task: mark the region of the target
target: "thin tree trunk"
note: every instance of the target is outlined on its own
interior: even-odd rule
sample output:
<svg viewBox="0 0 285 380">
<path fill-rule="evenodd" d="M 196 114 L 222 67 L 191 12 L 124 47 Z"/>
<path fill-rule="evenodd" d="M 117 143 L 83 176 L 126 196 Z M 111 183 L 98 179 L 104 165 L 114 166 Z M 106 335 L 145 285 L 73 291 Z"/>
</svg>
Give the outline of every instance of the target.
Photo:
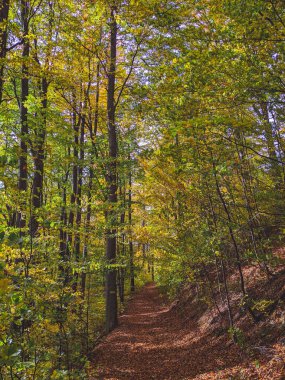
<svg viewBox="0 0 285 380">
<path fill-rule="evenodd" d="M 272 171 L 272 175 L 276 189 L 280 189 L 283 183 L 281 166 L 279 166 L 278 159 L 275 146 L 274 137 L 270 120 L 269 111 L 267 102 L 262 101 L 259 106 L 260 108 L 254 107 L 255 111 L 260 118 L 264 124 L 264 134 L 266 142 L 269 158 L 271 159 L 270 164 Z"/>
<path fill-rule="evenodd" d="M 228 228 L 231 239 L 234 247 L 235 257 L 235 262 L 237 266 L 239 274 L 241 291 L 243 295 L 243 301 L 246 309 L 255 321 L 259 321 L 259 317 L 255 315 L 255 314 L 249 303 L 248 294 L 246 290 L 242 268 L 241 258 L 237 243 L 234 232 L 232 226 L 232 221 L 230 213 L 227 205 L 224 199 L 223 195 L 221 191 L 216 172 L 216 169 L 213 158 L 212 156 L 212 161 L 215 180 L 217 192 L 221 201 L 222 204 L 228 220 Z"/>
<path fill-rule="evenodd" d="M 220 309 L 216 300 L 215 293 L 210 276 L 209 275 L 207 268 L 204 262 L 202 262 L 203 270 L 205 274 L 205 276 L 208 282 L 211 293 L 212 299 L 217 310 L 219 314 L 219 315 L 223 315 L 222 314 L 220 310 Z"/>
<path fill-rule="evenodd" d="M 75 210 L 78 193 L 78 157 L 79 127 L 80 119 L 78 122 L 77 120 L 75 111 L 73 111 L 73 129 L 74 133 L 73 152 L 73 160 L 74 158 L 72 173 L 72 191 L 70 199 L 70 209 L 68 221 L 68 228 L 69 230 L 67 236 L 67 252 L 66 256 L 71 257 L 73 245 L 72 246 L 73 238 L 73 231 L 75 216 Z M 76 107 L 76 100 L 74 95 L 73 97 L 74 103 L 74 107 Z"/>
<path fill-rule="evenodd" d="M 6 58 L 7 46 L 6 48 L 7 42 L 7 24 L 9 12 L 10 1 L 8 0 L 2 0 L 2 5 L 0 5 L 0 104 L 1 104 L 3 96 L 4 72 L 4 66 L 5 68 L 4 59 Z"/>
<path fill-rule="evenodd" d="M 108 209 L 106 213 L 107 224 L 106 237 L 106 261 L 107 265 L 106 276 L 106 331 L 109 332 L 115 328 L 118 324 L 117 315 L 117 298 L 116 269 L 109 266 L 116 264 L 116 210 L 115 210 L 117 202 L 117 158 L 118 152 L 117 133 L 115 123 L 115 101 L 114 97 L 115 93 L 115 83 L 117 40 L 117 25 L 115 17 L 115 10 L 113 6 L 111 9 L 110 22 L 110 62 L 108 76 L 107 101 L 107 115 L 109 150 L 108 172 L 106 177 L 108 189 Z"/>
<path fill-rule="evenodd" d="M 95 105 L 94 126 L 94 130 L 92 124 L 92 117 L 90 118 L 90 122 L 88 125 L 88 129 L 89 129 L 92 148 L 91 159 L 89 170 L 89 177 L 87 193 L 87 203 L 86 224 L 85 228 L 87 235 L 84 242 L 83 257 L 83 261 L 87 262 L 88 254 L 88 239 L 87 237 L 89 233 L 90 227 L 92 208 L 91 210 L 92 193 L 94 173 L 93 169 L 94 157 L 96 154 L 95 140 L 97 133 L 98 129 L 99 117 L 99 110 L 100 88 L 100 64 L 98 61 L 96 71 L 96 88 Z M 83 271 L 81 277 L 81 287 L 82 297 L 85 297 L 86 280 L 87 274 L 86 276 L 86 271 Z M 89 92 L 87 92 L 87 97 L 89 96 Z"/>
<path fill-rule="evenodd" d="M 242 270 L 241 259 L 239 251 L 235 237 L 232 226 L 232 221 L 230 213 L 228 209 L 228 207 L 225 201 L 222 193 L 220 189 L 220 184 L 219 184 L 216 172 L 216 167 L 212 156 L 213 171 L 215 180 L 216 188 L 216 189 L 221 202 L 228 219 L 228 228 L 229 232 L 234 248 L 236 263 L 238 269 L 240 280 L 240 285 L 243 296 L 247 295 L 246 294 L 246 290 L 245 287 L 244 278 Z"/>
<path fill-rule="evenodd" d="M 118 275 L 118 286 L 120 301 L 123 305 L 125 298 L 125 273 L 126 271 L 124 266 L 123 266 L 119 268 Z M 122 204 L 122 210 L 120 220 L 120 225 L 123 226 L 125 225 L 125 221 L 126 199 L 126 195 L 125 182 L 124 185 L 120 187 L 120 192 L 119 190 L 120 197 Z M 125 233 L 123 228 L 120 238 L 120 241 L 118 241 L 117 248 L 117 253 L 121 261 L 125 261 Z"/>
<path fill-rule="evenodd" d="M 248 216 L 248 225 L 250 233 L 251 241 L 253 246 L 254 252 L 260 266 L 260 259 L 259 250 L 262 254 L 262 261 L 263 267 L 260 268 L 266 271 L 267 276 L 270 276 L 270 271 L 267 264 L 264 260 L 265 255 L 264 254 L 263 246 L 258 247 L 258 242 L 255 235 L 255 228 L 259 225 L 257 225 L 255 216 L 253 211 L 256 205 L 252 202 L 251 191 L 250 186 L 247 179 L 251 177 L 248 174 L 246 169 L 244 170 L 243 166 L 243 162 L 246 155 L 244 151 L 244 147 L 240 152 L 237 142 L 240 137 L 235 135 L 235 143 L 236 149 L 239 159 L 240 164 L 239 169 L 245 204 Z"/>
<path fill-rule="evenodd" d="M 88 236 L 90 231 L 91 213 L 92 188 L 93 186 L 93 168 L 91 167 L 90 166 L 89 171 L 88 191 L 87 194 L 87 210 L 86 214 L 85 233 L 86 235 L 84 240 L 83 257 L 83 263 L 86 263 L 88 258 Z M 85 269 L 82 273 L 81 278 L 81 289 L 83 299 L 85 296 L 86 282 L 87 274 Z"/>
<path fill-rule="evenodd" d="M 134 266 L 134 253 L 132 237 L 132 176 L 131 169 L 130 167 L 129 177 L 129 181 L 128 202 L 128 219 L 130 232 L 129 233 L 129 250 L 130 270 L 130 288 L 131 292 L 135 292 L 135 287 Z M 131 158 L 129 153 L 129 155 L 129 162 Z"/>
<path fill-rule="evenodd" d="M 28 17 L 29 11 L 29 2 L 22 0 L 21 3 L 21 15 L 23 32 L 23 36 L 24 42 L 23 41 L 22 60 L 22 67 L 21 90 L 20 115 L 21 126 L 20 137 L 20 146 L 19 169 L 18 188 L 20 192 L 27 192 L 27 179 L 28 175 L 27 162 L 27 154 L 28 124 L 28 110 L 25 103 L 28 98 L 29 92 L 29 78 L 28 65 L 27 60 L 29 59 L 30 49 L 30 45 L 28 37 L 29 31 L 29 21 Z M 17 227 L 23 227 L 25 223 L 23 216 L 20 209 L 17 218 Z"/>
<path fill-rule="evenodd" d="M 69 175 L 69 170 L 67 170 L 64 181 L 63 185 L 62 196 L 62 202 L 60 218 L 60 230 L 59 232 L 60 234 L 59 251 L 61 259 L 61 263 L 59 267 L 60 272 L 63 277 L 64 282 L 65 286 L 69 281 L 69 273 L 67 267 L 66 269 L 66 264 L 69 258 L 67 255 L 68 250 L 67 249 L 67 234 L 66 230 L 67 226 L 67 219 L 66 204 L 67 202 L 66 187 Z"/>
<path fill-rule="evenodd" d="M 228 313 L 229 323 L 231 329 L 235 328 L 234 327 L 233 317 L 231 308 L 229 295 L 225 269 L 224 262 L 223 258 L 221 258 L 221 264 L 222 270 L 223 280 L 225 291 L 226 300 Z M 233 337 L 233 339 L 236 344 L 236 336 L 234 332 Z"/>
<path fill-rule="evenodd" d="M 82 198 L 81 200 L 82 194 L 83 174 L 84 152 L 84 144 L 85 122 L 85 115 L 83 114 L 81 118 L 80 142 L 80 153 L 79 157 L 80 161 L 78 169 L 78 182 L 76 202 L 77 207 L 76 220 L 76 231 L 74 241 L 74 249 L 75 259 L 78 263 L 80 257 L 81 237 L 81 233 L 80 228 L 81 230 L 82 210 Z M 76 291 L 77 287 L 78 278 L 78 274 L 76 274 L 74 279 L 73 286 L 73 290 Z"/>
<path fill-rule="evenodd" d="M 46 121 L 47 103 L 47 99 L 48 83 L 45 77 L 44 77 L 41 84 L 42 108 L 42 117 L 41 124 L 39 127 L 39 131 L 36 137 L 37 139 L 34 150 L 34 173 L 32 189 L 32 214 L 30 223 L 31 225 L 31 233 L 34 237 L 37 231 L 39 223 L 38 222 L 36 213 L 38 209 L 42 206 L 43 200 L 43 184 L 44 170 L 45 148 L 44 148 L 46 133 Z"/>
</svg>

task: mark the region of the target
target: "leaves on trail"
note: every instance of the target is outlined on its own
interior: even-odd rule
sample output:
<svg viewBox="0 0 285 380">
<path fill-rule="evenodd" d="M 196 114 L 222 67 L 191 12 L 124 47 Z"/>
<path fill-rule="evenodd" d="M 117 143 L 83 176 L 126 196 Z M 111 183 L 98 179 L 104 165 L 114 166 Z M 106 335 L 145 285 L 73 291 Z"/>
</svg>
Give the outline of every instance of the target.
<svg viewBox="0 0 285 380">
<path fill-rule="evenodd" d="M 90 369 L 90 380 L 100 378 L 118 380 L 128 380 L 134 377 L 139 380 L 157 379 L 182 380 L 227 380 L 231 379 L 258 380 L 281 380 L 285 374 L 285 345 L 280 343 L 272 345 L 259 347 L 238 346 L 230 343 L 229 336 L 219 334 L 217 325 L 213 329 L 212 320 L 219 317 L 214 309 L 206 311 L 201 302 L 196 300 L 189 287 L 177 302 L 169 305 L 164 305 L 158 290 L 154 284 L 149 284 L 139 291 L 130 302 L 125 312 L 120 318 L 120 326 L 103 340 L 96 349 L 94 353 L 94 361 Z M 189 301 L 189 292 L 192 297 Z M 184 298 L 187 294 L 188 298 Z"/>
</svg>

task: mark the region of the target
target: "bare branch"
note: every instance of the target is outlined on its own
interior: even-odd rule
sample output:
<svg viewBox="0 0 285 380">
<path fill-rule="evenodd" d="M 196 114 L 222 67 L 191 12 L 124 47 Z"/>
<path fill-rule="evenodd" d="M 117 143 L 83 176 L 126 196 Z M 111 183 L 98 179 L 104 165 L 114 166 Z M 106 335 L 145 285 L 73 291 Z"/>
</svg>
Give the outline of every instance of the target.
<svg viewBox="0 0 285 380">
<path fill-rule="evenodd" d="M 132 58 L 131 63 L 131 65 L 128 73 L 122 85 L 118 95 L 117 99 L 115 103 L 115 108 L 116 108 L 120 100 L 120 98 L 124 90 L 131 75 L 134 67 L 134 63 L 136 58 L 139 51 L 139 48 L 143 40 L 142 38 L 137 44 L 137 46 Z"/>
</svg>

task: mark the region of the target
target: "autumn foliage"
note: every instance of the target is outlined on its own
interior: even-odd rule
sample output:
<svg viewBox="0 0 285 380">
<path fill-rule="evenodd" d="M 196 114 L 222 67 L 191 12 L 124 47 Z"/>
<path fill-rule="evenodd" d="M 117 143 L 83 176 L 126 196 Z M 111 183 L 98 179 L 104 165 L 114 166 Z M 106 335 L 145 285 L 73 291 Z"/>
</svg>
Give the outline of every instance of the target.
<svg viewBox="0 0 285 380">
<path fill-rule="evenodd" d="M 283 266 L 285 185 L 284 106 L 285 80 L 284 76 L 285 16 L 283 0 L 120 1 L 64 0 L 2 0 L 0 7 L 0 346 L 0 378 L 8 379 L 83 379 L 88 377 L 91 352 L 103 335 L 117 327 L 117 315 L 123 310 L 130 294 L 144 283 L 155 280 L 161 291 L 172 300 L 187 289 L 210 310 L 216 310 L 224 341 L 243 345 L 247 323 L 266 324 L 273 314 L 281 324 L 272 338 L 276 344 L 283 334 L 284 299 Z"/>
</svg>

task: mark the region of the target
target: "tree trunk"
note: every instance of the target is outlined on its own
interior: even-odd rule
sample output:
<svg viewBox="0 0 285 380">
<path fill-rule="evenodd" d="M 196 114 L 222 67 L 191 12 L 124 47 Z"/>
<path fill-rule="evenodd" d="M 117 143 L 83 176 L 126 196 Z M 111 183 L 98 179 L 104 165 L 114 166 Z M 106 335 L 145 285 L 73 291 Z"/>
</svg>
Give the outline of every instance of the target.
<svg viewBox="0 0 285 380">
<path fill-rule="evenodd" d="M 5 68 L 4 59 L 6 58 L 6 54 L 7 50 L 6 51 L 7 37 L 7 25 L 9 10 L 10 3 L 9 0 L 2 0 L 2 4 L 0 7 L 0 60 L 0 103 L 1 105 L 3 95 L 3 91 L 4 77 L 3 79 L 4 71 L 4 66 Z"/>
<path fill-rule="evenodd" d="M 34 173 L 32 191 L 32 214 L 30 223 L 31 227 L 31 233 L 34 237 L 38 229 L 38 222 L 36 212 L 42 205 L 43 201 L 43 186 L 44 168 L 45 148 L 44 148 L 46 133 L 46 121 L 47 103 L 47 99 L 48 83 L 45 77 L 44 77 L 41 84 L 42 100 L 42 118 L 36 138 L 37 140 L 35 146 L 33 150 L 34 164 Z"/>
<path fill-rule="evenodd" d="M 109 332 L 115 328 L 118 324 L 117 317 L 117 298 L 116 269 L 109 266 L 116 263 L 116 215 L 117 193 L 117 157 L 118 153 L 117 134 L 115 123 L 115 98 L 114 100 L 115 88 L 116 54 L 117 46 L 117 25 L 115 17 L 115 10 L 112 6 L 110 18 L 110 60 L 108 76 L 107 101 L 107 120 L 109 149 L 108 172 L 106 176 L 108 191 L 108 209 L 106 212 L 107 225 L 106 236 L 106 261 L 107 265 L 106 276 L 106 332 Z"/>
<path fill-rule="evenodd" d="M 233 331 L 234 325 L 232 311 L 230 301 L 228 287 L 224 262 L 223 258 L 221 258 L 221 263 L 223 279 L 224 286 L 226 299 L 229 322 L 229 326 Z M 233 340 L 236 344 L 236 335 L 234 331 L 233 332 Z"/>
<path fill-rule="evenodd" d="M 77 208 L 76 217 L 76 229 L 74 241 L 74 249 L 75 259 L 78 263 L 80 257 L 81 237 L 81 233 L 80 228 L 81 230 L 82 210 L 82 199 L 81 201 L 82 193 L 83 175 L 84 153 L 84 143 L 85 121 L 85 115 L 83 114 L 81 118 L 80 142 L 80 151 L 79 160 L 80 160 L 78 168 L 78 182 L 77 191 L 76 204 Z M 73 286 L 73 290 L 76 291 L 77 287 L 78 278 L 78 274 L 76 274 L 74 279 Z"/>
<path fill-rule="evenodd" d="M 118 276 L 118 286 L 119 296 L 121 304 L 123 304 L 125 299 L 125 277 L 126 271 L 124 266 L 119 267 Z M 122 203 L 122 210 L 120 218 L 120 225 L 123 226 L 125 225 L 125 221 L 126 201 L 126 195 L 125 180 L 123 180 L 123 185 L 120 186 L 119 190 L 120 200 Z M 125 252 L 126 254 L 125 243 L 125 239 L 126 235 L 124 229 L 123 229 L 121 234 L 120 237 L 120 242 L 118 239 L 117 246 L 117 254 L 120 258 L 120 262 L 125 262 L 126 257 Z"/>
<path fill-rule="evenodd" d="M 91 160 L 89 168 L 89 179 L 87 193 L 87 203 L 86 224 L 85 228 L 87 233 L 84 240 L 83 257 L 83 262 L 86 262 L 88 257 L 88 237 L 90 228 L 91 216 L 92 208 L 91 210 L 92 194 L 93 182 L 94 174 L 93 163 L 94 165 L 94 160 L 93 156 L 96 156 L 96 152 L 95 139 L 97 134 L 99 118 L 99 110 L 100 88 L 100 64 L 98 61 L 96 69 L 96 90 L 95 105 L 94 126 L 94 130 L 92 123 L 92 116 L 90 119 L 90 123 L 87 124 L 89 129 L 91 142 L 92 147 Z M 81 277 L 81 288 L 82 296 L 84 299 L 85 295 L 86 281 L 87 275 L 86 271 L 83 271 Z M 87 97 L 89 96 L 89 92 L 87 92 Z"/>
<path fill-rule="evenodd" d="M 272 174 L 272 176 L 276 189 L 279 190 L 284 188 L 284 180 L 282 177 L 282 168 L 279 166 L 277 154 L 276 152 L 275 141 L 271 123 L 270 118 L 268 103 L 264 101 L 260 101 L 259 108 L 257 107 L 254 108 L 256 113 L 264 124 L 264 134 L 266 142 L 266 146 L 268 151 L 268 155 L 270 159 L 270 163 Z"/>
<path fill-rule="evenodd" d="M 60 234 L 59 251 L 61 259 L 61 263 L 59 267 L 60 273 L 63 278 L 63 281 L 65 285 L 69 282 L 69 273 L 66 267 L 66 264 L 68 260 L 67 251 L 67 234 L 66 230 L 67 226 L 67 218 L 66 205 L 67 199 L 66 192 L 66 188 L 69 176 L 69 170 L 67 170 L 63 184 L 61 184 L 63 188 L 62 195 L 62 202 L 60 218 L 60 230 L 59 232 Z"/>
<path fill-rule="evenodd" d="M 227 217 L 228 223 L 228 228 L 229 232 L 234 248 L 236 263 L 238 269 L 240 280 L 240 285 L 243 296 L 246 296 L 246 292 L 243 273 L 242 269 L 241 258 L 240 254 L 236 240 L 232 226 L 232 219 L 227 205 L 224 199 L 223 195 L 221 191 L 216 172 L 216 167 L 214 161 L 212 156 L 212 159 L 213 169 L 215 181 L 217 193 L 219 197 Z"/>
<path fill-rule="evenodd" d="M 72 191 L 70 199 L 70 209 L 68 221 L 68 228 L 69 230 L 67 236 L 67 245 L 66 247 L 67 251 L 66 256 L 71 258 L 73 245 L 72 246 L 73 238 L 73 231 L 75 216 L 75 210 L 78 193 L 78 158 L 79 126 L 80 120 L 81 119 L 77 120 L 75 111 L 73 111 L 72 119 L 74 136 L 73 151 L 73 159 L 74 159 L 72 171 Z M 73 94 L 73 99 L 74 109 L 76 106 L 76 100 Z"/>
<path fill-rule="evenodd" d="M 23 36 L 24 42 L 23 41 L 22 60 L 22 67 L 21 90 L 20 117 L 21 124 L 20 139 L 20 146 L 19 169 L 18 188 L 20 192 L 27 192 L 27 179 L 28 175 L 27 164 L 27 149 L 28 127 L 28 110 L 25 104 L 29 94 L 29 80 L 28 65 L 27 61 L 29 57 L 30 51 L 30 46 L 28 37 L 29 31 L 29 21 L 28 17 L 29 9 L 29 2 L 22 0 L 21 3 L 21 15 L 23 32 Z M 25 223 L 23 216 L 20 209 L 17 218 L 17 227 L 23 227 Z"/>
<path fill-rule="evenodd" d="M 128 215 L 130 232 L 129 233 L 129 250 L 130 270 L 130 288 L 131 292 L 135 292 L 135 287 L 134 266 L 134 253 L 132 237 L 132 176 L 131 169 L 130 167 L 129 178 L 129 182 L 128 203 Z M 131 158 L 129 154 L 129 162 Z"/>
</svg>

